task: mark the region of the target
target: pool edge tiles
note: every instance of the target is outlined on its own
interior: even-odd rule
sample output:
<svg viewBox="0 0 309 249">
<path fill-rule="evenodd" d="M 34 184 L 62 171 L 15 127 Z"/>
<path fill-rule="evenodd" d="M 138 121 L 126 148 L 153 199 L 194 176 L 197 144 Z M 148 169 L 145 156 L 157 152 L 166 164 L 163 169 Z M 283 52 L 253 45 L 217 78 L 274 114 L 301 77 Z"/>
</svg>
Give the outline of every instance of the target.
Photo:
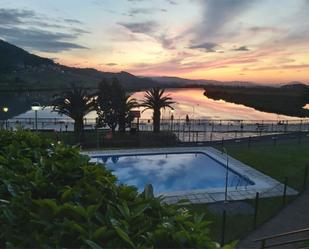
<svg viewBox="0 0 309 249">
<path fill-rule="evenodd" d="M 259 192 L 261 197 L 273 197 L 282 195 L 284 189 L 284 185 L 276 180 L 241 162 L 229 156 L 228 155 L 229 163 L 229 168 L 236 173 L 246 177 L 255 184 L 253 185 L 235 187 L 228 187 L 227 196 L 227 200 L 238 200 L 251 199 L 255 198 L 257 192 Z M 162 148 L 140 149 L 111 150 L 82 152 L 82 153 L 91 157 L 100 156 L 129 156 L 138 155 L 161 154 L 190 153 L 204 153 L 220 164 L 226 165 L 227 155 L 211 147 L 178 147 L 174 148 Z M 180 200 L 186 199 L 191 203 L 211 203 L 225 200 L 225 188 L 208 188 L 204 189 L 170 192 L 161 192 L 156 196 L 163 195 L 165 203 L 176 203 Z M 298 192 L 287 186 L 287 195 L 294 195 Z"/>
</svg>

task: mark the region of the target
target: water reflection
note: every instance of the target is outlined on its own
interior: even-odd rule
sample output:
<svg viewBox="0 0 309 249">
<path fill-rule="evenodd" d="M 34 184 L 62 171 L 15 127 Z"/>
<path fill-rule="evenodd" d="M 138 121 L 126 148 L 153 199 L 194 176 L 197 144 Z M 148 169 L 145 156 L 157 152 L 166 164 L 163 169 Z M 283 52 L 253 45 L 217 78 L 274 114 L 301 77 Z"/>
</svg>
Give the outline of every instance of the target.
<svg viewBox="0 0 309 249">
<path fill-rule="evenodd" d="M 253 108 L 247 107 L 243 105 L 231 103 L 227 102 L 223 100 L 213 100 L 205 96 L 204 95 L 204 89 L 171 89 L 166 91 L 167 94 L 171 94 L 172 99 L 178 103 L 174 106 L 176 110 L 174 114 L 173 114 L 175 118 L 185 119 L 186 115 L 188 114 L 190 118 L 209 119 L 228 119 L 251 120 L 258 120 L 297 119 L 297 118 L 288 116 L 269 113 L 258 111 Z M 144 94 L 143 92 L 138 92 L 134 94 L 133 93 L 133 97 L 139 100 L 143 98 Z M 162 110 L 163 118 L 170 118 L 171 114 L 170 110 Z M 151 118 L 152 112 L 148 110 L 143 113 L 143 118 Z"/>
<path fill-rule="evenodd" d="M 118 178 L 121 183 L 123 183 L 136 186 L 140 192 L 143 190 L 146 184 L 153 184 L 155 193 L 157 194 L 165 192 L 184 191 L 201 189 L 225 187 L 225 176 L 226 168 L 206 155 L 201 153 L 187 153 L 185 154 L 168 154 L 168 156 L 164 154 L 157 155 L 123 156 L 117 157 L 117 163 L 113 158 L 115 156 L 109 157 L 104 156 L 91 160 L 94 161 L 105 162 L 105 164 Z M 235 173 L 230 170 L 228 186 L 235 186 L 248 185 L 250 183 Z"/>
<path fill-rule="evenodd" d="M 287 120 L 296 119 L 298 118 L 282 115 L 278 115 L 273 113 L 269 113 L 258 111 L 252 108 L 237 104 L 226 102 L 222 100 L 213 100 L 204 96 L 204 89 L 171 89 L 166 91 L 167 94 L 170 94 L 173 100 L 177 102 L 174 106 L 175 110 L 173 114 L 175 119 L 180 118 L 184 120 L 187 114 L 191 120 L 192 118 L 203 119 L 227 119 L 250 120 Z M 62 118 L 67 119 L 67 116 L 61 116 L 55 112 L 52 112 L 52 107 L 47 107 L 39 112 L 39 118 Z M 30 110 L 16 117 L 19 118 L 34 118 L 34 112 Z M 152 110 L 147 110 L 142 113 L 141 119 L 151 119 L 152 115 Z M 171 111 L 162 109 L 162 119 L 169 119 L 172 115 Z M 142 100 L 144 96 L 144 92 L 136 92 L 131 96 L 138 100 Z M 91 112 L 85 117 L 89 119 L 93 119 L 97 117 L 96 112 Z"/>
</svg>

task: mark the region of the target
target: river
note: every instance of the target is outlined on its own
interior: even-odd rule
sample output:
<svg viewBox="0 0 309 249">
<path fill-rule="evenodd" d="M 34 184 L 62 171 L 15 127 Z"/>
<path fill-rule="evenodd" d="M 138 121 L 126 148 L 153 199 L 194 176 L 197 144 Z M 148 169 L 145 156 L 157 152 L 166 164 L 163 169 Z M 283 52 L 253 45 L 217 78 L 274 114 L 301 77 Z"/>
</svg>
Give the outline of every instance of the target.
<svg viewBox="0 0 309 249">
<path fill-rule="evenodd" d="M 223 119 L 246 120 L 295 120 L 299 118 L 280 115 L 273 113 L 268 113 L 256 110 L 253 108 L 238 104 L 230 103 L 223 100 L 214 100 L 204 96 L 204 89 L 192 88 L 188 88 L 184 89 L 169 89 L 165 92 L 177 103 L 173 104 L 174 111 L 172 112 L 170 109 L 162 110 L 162 118 L 169 118 L 173 114 L 175 119 L 184 119 L 188 115 L 190 119 Z M 52 107 L 46 107 L 46 108 L 38 112 L 38 118 L 61 118 L 61 116 L 56 113 L 51 111 Z M 35 114 L 31 110 L 15 117 L 16 118 L 33 118 Z M 150 119 L 152 115 L 152 110 L 147 110 L 141 113 L 141 119 Z M 136 92 L 131 96 L 141 102 L 145 93 L 143 92 Z M 97 113 L 93 112 L 87 115 L 87 118 L 95 118 Z M 142 111 L 143 107 L 138 109 Z"/>
</svg>

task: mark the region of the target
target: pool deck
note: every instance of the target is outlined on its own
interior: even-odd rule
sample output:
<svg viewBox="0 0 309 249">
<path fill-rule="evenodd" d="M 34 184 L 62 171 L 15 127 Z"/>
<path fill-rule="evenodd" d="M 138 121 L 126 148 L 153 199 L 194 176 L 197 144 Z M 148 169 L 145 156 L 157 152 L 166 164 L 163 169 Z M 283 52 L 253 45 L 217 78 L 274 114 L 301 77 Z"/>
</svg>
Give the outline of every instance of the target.
<svg viewBox="0 0 309 249">
<path fill-rule="evenodd" d="M 94 151 L 88 151 L 82 153 L 90 156 L 105 155 L 134 155 L 139 154 L 139 155 L 156 153 L 160 153 L 164 154 L 169 153 L 183 153 L 187 152 L 192 153 L 196 152 L 205 153 L 225 166 L 227 163 L 227 156 L 228 158 L 228 167 L 239 174 L 248 178 L 256 184 L 253 185 L 233 187 L 228 187 L 227 192 L 227 200 L 234 201 L 248 199 L 255 199 L 257 191 L 261 198 L 280 196 L 282 196 L 284 191 L 284 184 L 235 159 L 211 147 L 178 147 L 176 148 L 158 148 L 114 150 Z M 207 188 L 209 189 L 204 189 L 188 191 L 184 191 L 161 193 L 157 195 L 164 195 L 164 201 L 169 204 L 176 203 L 181 200 L 186 200 L 190 203 L 198 204 L 199 203 L 211 203 L 223 201 L 225 200 L 225 188 Z M 286 193 L 288 195 L 295 195 L 299 192 L 287 186 Z"/>
</svg>

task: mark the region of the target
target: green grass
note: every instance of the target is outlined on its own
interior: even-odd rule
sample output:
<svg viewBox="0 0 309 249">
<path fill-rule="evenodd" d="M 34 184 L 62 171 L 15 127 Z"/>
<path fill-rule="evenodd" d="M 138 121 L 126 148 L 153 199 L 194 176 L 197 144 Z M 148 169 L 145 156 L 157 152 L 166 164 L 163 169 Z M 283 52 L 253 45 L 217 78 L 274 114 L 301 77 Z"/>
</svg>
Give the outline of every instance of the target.
<svg viewBox="0 0 309 249">
<path fill-rule="evenodd" d="M 309 164 L 309 138 L 303 138 L 301 142 L 296 138 L 283 141 L 278 141 L 276 146 L 271 142 L 257 142 L 249 147 L 245 144 L 241 144 L 227 145 L 226 148 L 229 154 L 229 155 L 275 179 L 283 183 L 286 176 L 288 179 L 288 185 L 297 189 L 297 190 L 301 190 L 303 182 L 305 169 Z"/>
</svg>

